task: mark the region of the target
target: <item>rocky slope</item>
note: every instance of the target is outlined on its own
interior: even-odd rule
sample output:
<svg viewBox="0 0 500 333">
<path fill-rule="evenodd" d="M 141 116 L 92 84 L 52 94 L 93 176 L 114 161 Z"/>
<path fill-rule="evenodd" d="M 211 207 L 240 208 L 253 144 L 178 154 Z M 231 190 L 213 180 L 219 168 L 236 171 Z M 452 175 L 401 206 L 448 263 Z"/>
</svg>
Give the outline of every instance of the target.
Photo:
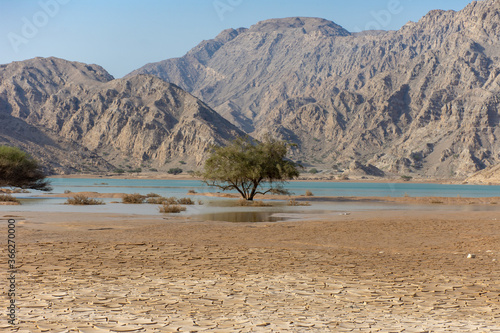
<svg viewBox="0 0 500 333">
<path fill-rule="evenodd" d="M 21 147 L 50 167 L 54 172 L 93 171 L 101 170 L 147 168 L 164 169 L 174 163 L 182 160 L 192 166 L 201 164 L 211 144 L 223 144 L 243 133 L 203 103 L 178 87 L 152 76 L 142 75 L 116 80 L 99 66 L 71 62 L 55 58 L 37 58 L 0 66 L 0 144 L 9 144 Z"/>
<path fill-rule="evenodd" d="M 292 153 L 295 159 L 329 168 L 352 169 L 352 165 L 373 166 L 387 173 L 409 174 L 443 178 L 462 177 L 500 162 L 500 38 L 500 0 L 486 0 L 472 3 L 460 11 L 432 11 L 418 22 L 410 22 L 398 31 L 351 33 L 330 21 L 313 18 L 292 18 L 263 21 L 247 29 L 226 30 L 214 39 L 203 42 L 181 58 L 149 64 L 131 74 L 152 74 L 178 85 L 201 99 L 237 126 L 257 137 L 269 132 L 299 145 Z"/>
</svg>

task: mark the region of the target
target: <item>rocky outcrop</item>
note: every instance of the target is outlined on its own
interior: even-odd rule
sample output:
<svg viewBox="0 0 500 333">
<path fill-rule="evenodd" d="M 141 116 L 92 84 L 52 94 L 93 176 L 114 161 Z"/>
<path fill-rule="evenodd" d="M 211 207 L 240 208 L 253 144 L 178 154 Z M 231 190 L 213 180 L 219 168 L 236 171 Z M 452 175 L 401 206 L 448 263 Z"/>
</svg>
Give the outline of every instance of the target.
<svg viewBox="0 0 500 333">
<path fill-rule="evenodd" d="M 500 1 L 484 0 L 471 3 L 461 11 L 432 11 L 418 22 L 410 22 L 397 31 L 352 34 L 330 21 L 313 18 L 274 19 L 258 23 L 248 29 L 226 30 L 213 40 L 205 41 L 182 57 L 147 65 L 131 74 L 149 73 L 178 85 L 201 99 L 238 127 L 258 138 L 269 133 L 296 143 L 298 147 L 292 151 L 292 158 L 324 167 L 339 165 L 348 169 L 353 161 L 361 161 L 365 165 L 371 164 L 386 173 L 410 174 L 436 178 L 464 177 L 486 167 L 500 163 L 500 39 Z"/>
<path fill-rule="evenodd" d="M 114 80 L 102 67 L 72 62 L 54 58 L 38 58 L 0 66 L 0 143 L 22 147 L 58 173 L 72 172 L 76 170 L 87 171 L 145 168 L 165 169 L 172 162 L 181 160 L 193 166 L 199 165 L 206 157 L 208 151 L 212 145 L 226 143 L 243 133 L 199 100 L 181 89 L 154 76 L 140 75 L 124 79 Z"/>
<path fill-rule="evenodd" d="M 492 167 L 486 169 L 481 171 L 474 174 L 466 180 L 468 183 L 475 184 L 485 184 L 500 185 L 500 163 L 499 165 Z"/>
</svg>

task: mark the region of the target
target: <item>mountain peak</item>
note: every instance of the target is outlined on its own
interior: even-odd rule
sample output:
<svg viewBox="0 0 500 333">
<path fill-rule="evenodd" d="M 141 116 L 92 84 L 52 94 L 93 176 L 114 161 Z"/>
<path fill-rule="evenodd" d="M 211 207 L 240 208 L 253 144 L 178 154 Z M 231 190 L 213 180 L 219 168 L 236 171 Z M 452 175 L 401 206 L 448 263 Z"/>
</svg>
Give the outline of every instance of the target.
<svg viewBox="0 0 500 333">
<path fill-rule="evenodd" d="M 351 34 L 342 27 L 331 21 L 325 19 L 310 17 L 288 17 L 290 18 L 272 19 L 259 22 L 251 27 L 249 31 L 256 32 L 283 32 L 295 29 L 300 29 L 305 33 L 310 33 L 316 31 L 321 31 L 324 35 L 333 36 L 347 36 Z"/>
</svg>

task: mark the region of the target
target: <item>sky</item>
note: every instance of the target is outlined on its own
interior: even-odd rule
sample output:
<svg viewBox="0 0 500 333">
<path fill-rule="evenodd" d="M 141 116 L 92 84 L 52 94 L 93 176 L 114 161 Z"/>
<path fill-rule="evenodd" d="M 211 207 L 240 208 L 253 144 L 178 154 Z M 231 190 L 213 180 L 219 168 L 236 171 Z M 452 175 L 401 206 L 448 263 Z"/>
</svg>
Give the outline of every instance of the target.
<svg viewBox="0 0 500 333">
<path fill-rule="evenodd" d="M 335 22 L 351 32 L 366 30 L 397 30 L 409 21 L 417 21 L 432 9 L 460 10 L 473 1 L 469 0 L 289 0 L 79 0 L 0 0 L 0 64 L 40 57 L 52 56 L 69 60 L 101 65 L 117 79 L 146 64 L 181 56 L 202 41 L 214 38 L 224 29 L 246 27 L 267 19 L 299 16 L 324 18 Z"/>
</svg>

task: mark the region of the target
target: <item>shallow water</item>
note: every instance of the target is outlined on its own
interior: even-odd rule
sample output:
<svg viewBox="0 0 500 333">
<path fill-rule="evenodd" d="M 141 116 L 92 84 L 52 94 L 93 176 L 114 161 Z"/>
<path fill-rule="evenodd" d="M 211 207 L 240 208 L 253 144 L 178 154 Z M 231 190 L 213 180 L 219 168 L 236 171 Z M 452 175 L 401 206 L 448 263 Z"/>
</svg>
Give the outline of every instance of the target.
<svg viewBox="0 0 500 333">
<path fill-rule="evenodd" d="M 79 192 L 86 191 L 104 193 L 139 193 L 144 195 L 152 192 L 167 197 L 191 197 L 195 202 L 202 201 L 203 205 L 187 206 L 187 210 L 178 216 L 190 216 L 204 220 L 239 222 L 273 222 L 308 215 L 315 211 L 338 213 L 349 211 L 392 210 L 480 211 L 493 211 L 500 210 L 499 205 L 481 206 L 467 205 L 461 206 L 439 205 L 419 205 L 378 202 L 347 202 L 335 201 L 327 202 L 317 201 L 319 196 L 390 196 L 394 197 L 408 195 L 414 197 L 422 196 L 465 197 L 481 197 L 500 196 L 500 186 L 447 185 L 403 183 L 399 184 L 369 183 L 298 182 L 288 183 L 287 189 L 299 195 L 304 194 L 306 190 L 312 191 L 316 197 L 310 197 L 311 207 L 288 207 L 285 201 L 275 200 L 267 200 L 273 207 L 242 207 L 236 206 L 237 199 L 233 199 L 187 195 L 188 191 L 193 190 L 199 193 L 208 192 L 215 193 L 218 189 L 209 187 L 197 180 L 134 180 L 112 179 L 51 179 L 54 193 L 64 193 L 64 191 Z M 32 211 L 90 213 L 110 213 L 152 215 L 160 215 L 157 204 L 129 205 L 115 203 L 121 199 L 103 198 L 106 205 L 94 206 L 75 206 L 65 205 L 66 198 L 36 198 L 37 191 L 29 194 L 18 194 L 14 196 L 21 198 L 22 206 L 0 206 L 0 211 Z"/>
</svg>

